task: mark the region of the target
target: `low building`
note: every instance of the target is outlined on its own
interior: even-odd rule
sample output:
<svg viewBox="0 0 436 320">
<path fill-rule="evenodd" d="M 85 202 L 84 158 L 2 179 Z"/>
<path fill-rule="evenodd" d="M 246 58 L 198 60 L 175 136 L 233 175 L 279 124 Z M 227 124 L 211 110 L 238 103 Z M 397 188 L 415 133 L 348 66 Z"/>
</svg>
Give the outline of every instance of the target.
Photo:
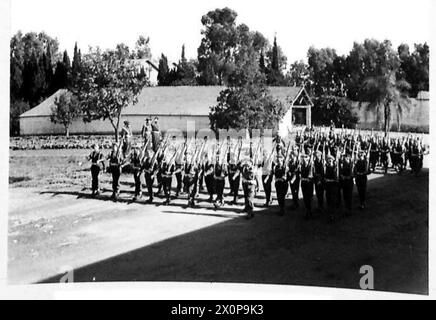
<svg viewBox="0 0 436 320">
<path fill-rule="evenodd" d="M 128 120 L 134 133 L 139 133 L 146 118 L 159 117 L 159 123 L 162 131 L 173 130 L 179 130 L 183 132 L 194 129 L 191 125 L 195 125 L 195 130 L 206 129 L 210 128 L 209 114 L 211 106 L 216 105 L 219 94 L 226 87 L 218 86 L 179 86 L 177 87 L 145 87 L 140 94 L 137 103 L 124 109 L 122 115 L 122 120 Z M 280 125 L 280 130 L 286 130 L 292 123 L 311 126 L 311 111 L 312 103 L 305 89 L 300 87 L 270 87 L 271 94 L 287 106 L 288 110 Z M 65 90 L 59 90 L 40 104 L 20 116 L 20 135 L 49 135 L 64 134 L 63 125 L 55 124 L 50 121 L 50 115 L 54 106 L 54 100 Z M 70 128 L 70 134 L 113 134 L 113 128 L 109 121 L 98 120 L 86 123 L 81 118 L 73 122 Z"/>
</svg>

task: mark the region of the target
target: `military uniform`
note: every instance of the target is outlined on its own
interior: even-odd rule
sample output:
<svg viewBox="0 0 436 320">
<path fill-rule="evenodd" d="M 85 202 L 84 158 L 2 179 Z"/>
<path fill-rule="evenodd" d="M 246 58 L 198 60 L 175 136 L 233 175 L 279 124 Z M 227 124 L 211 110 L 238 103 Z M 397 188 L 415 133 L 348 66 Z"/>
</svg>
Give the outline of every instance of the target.
<svg viewBox="0 0 436 320">
<path fill-rule="evenodd" d="M 175 166 L 174 164 L 170 165 L 165 161 L 164 160 L 161 167 L 162 185 L 166 201 L 163 203 L 167 205 L 171 203 L 171 190 L 173 175 L 175 170 Z"/>
<path fill-rule="evenodd" d="M 149 157 L 144 161 L 143 166 L 144 174 L 147 190 L 149 197 L 148 203 L 152 203 L 153 201 L 153 190 L 154 176 L 158 168 L 157 163 L 152 163 L 153 160 L 152 157 Z"/>
<path fill-rule="evenodd" d="M 384 141 L 381 147 L 380 154 L 380 160 L 382 165 L 384 169 L 385 174 L 387 173 L 388 169 L 389 162 L 388 161 L 388 156 L 390 152 L 390 147 L 388 142 L 386 141 Z"/>
<path fill-rule="evenodd" d="M 185 175 L 184 176 L 183 183 L 184 181 L 185 190 L 188 195 L 188 206 L 194 206 L 195 204 L 195 197 L 197 193 L 198 183 L 198 178 L 199 174 L 197 166 L 195 164 L 185 163 L 184 168 Z"/>
<path fill-rule="evenodd" d="M 265 193 L 266 199 L 265 207 L 266 206 L 270 206 L 272 201 L 271 202 L 272 182 L 274 175 L 273 173 L 274 171 L 273 163 L 271 162 L 266 161 L 263 163 L 262 170 L 262 179 L 263 189 Z"/>
<path fill-rule="evenodd" d="M 240 182 L 241 178 L 239 173 L 240 169 L 240 164 L 234 164 L 230 163 L 228 166 L 228 174 L 231 193 L 232 197 L 233 195 L 233 200 L 232 204 L 237 204 L 239 193 Z"/>
<path fill-rule="evenodd" d="M 324 208 L 324 175 L 325 173 L 323 160 L 319 158 L 315 158 L 314 161 L 314 181 L 315 191 L 317 199 L 318 209 L 321 210 Z"/>
<path fill-rule="evenodd" d="M 214 170 L 215 191 L 216 191 L 217 196 L 214 204 L 217 208 L 223 205 L 223 196 L 225 184 L 225 179 L 228 174 L 227 170 L 226 165 L 218 163 L 216 163 Z"/>
<path fill-rule="evenodd" d="M 299 161 L 297 157 L 294 157 L 296 158 L 290 160 L 288 166 L 288 176 L 287 176 L 289 183 L 292 195 L 293 202 L 292 209 L 295 209 L 299 207 L 299 202 L 298 204 L 299 196 L 300 180 Z"/>
<path fill-rule="evenodd" d="M 242 167 L 242 184 L 244 192 L 245 206 L 244 211 L 247 212 L 247 218 L 251 218 L 254 217 L 254 198 L 256 183 L 254 169 L 253 164 L 249 163 L 244 163 Z"/>
<path fill-rule="evenodd" d="M 313 190 L 314 188 L 312 172 L 313 168 L 312 169 L 312 164 L 309 159 L 306 159 L 301 165 L 301 188 L 303 196 L 304 203 L 306 210 L 306 218 L 311 218 L 312 216 L 311 204 L 313 196 Z"/>
<path fill-rule="evenodd" d="M 339 175 L 340 173 L 340 190 L 342 191 L 342 195 L 346 211 L 346 215 L 350 215 L 352 212 L 352 203 L 353 185 L 354 187 L 353 178 L 353 171 L 352 164 L 350 159 L 343 159 L 340 164 Z"/>
<path fill-rule="evenodd" d="M 331 220 L 335 218 L 337 208 L 337 204 L 339 185 L 337 174 L 336 162 L 334 160 L 333 164 L 327 163 L 325 169 L 325 184 L 326 198 L 328 213 Z"/>
<path fill-rule="evenodd" d="M 368 181 L 367 174 L 368 176 L 367 167 L 367 162 L 366 158 L 364 159 L 358 159 L 355 164 L 354 170 L 355 178 L 356 185 L 359 197 L 360 204 L 360 208 L 363 209 L 365 206 L 366 199 L 367 179 Z"/>
<path fill-rule="evenodd" d="M 99 181 L 98 179 L 101 168 L 101 164 L 100 163 L 103 158 L 103 154 L 99 151 L 94 150 L 88 157 L 91 162 L 91 166 L 92 186 L 92 193 L 93 195 L 97 193 L 99 193 Z"/>
<path fill-rule="evenodd" d="M 215 193 L 215 188 L 214 169 L 214 165 L 209 161 L 208 161 L 204 164 L 203 169 L 204 175 L 204 179 L 209 197 L 209 201 L 213 202 L 213 197 Z"/>
<path fill-rule="evenodd" d="M 109 170 L 112 175 L 112 188 L 113 192 L 112 197 L 116 201 L 119 195 L 119 188 L 120 190 L 119 180 L 121 173 L 121 169 L 122 157 L 121 152 L 118 152 L 118 150 L 112 150 L 108 158 L 109 158 Z"/>
<path fill-rule="evenodd" d="M 286 167 L 279 163 L 274 166 L 275 190 L 276 188 L 277 198 L 280 210 L 280 214 L 283 215 L 285 212 L 285 202 L 286 196 L 288 189 L 288 183 L 286 179 Z"/>
<path fill-rule="evenodd" d="M 134 178 L 135 188 L 134 198 L 133 199 L 135 200 L 142 197 L 142 186 L 141 177 L 142 171 L 141 154 L 138 149 L 135 149 L 131 156 L 130 161 L 132 168 Z"/>
</svg>

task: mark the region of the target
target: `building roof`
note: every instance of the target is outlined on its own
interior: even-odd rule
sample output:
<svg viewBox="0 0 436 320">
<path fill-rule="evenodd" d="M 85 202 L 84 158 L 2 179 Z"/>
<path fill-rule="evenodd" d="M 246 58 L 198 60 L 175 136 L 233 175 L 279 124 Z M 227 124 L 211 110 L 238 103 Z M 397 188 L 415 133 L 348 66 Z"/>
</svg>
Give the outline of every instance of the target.
<svg viewBox="0 0 436 320">
<path fill-rule="evenodd" d="M 210 107 L 216 105 L 219 93 L 226 88 L 223 86 L 177 86 L 173 87 L 145 87 L 140 94 L 137 103 L 129 106 L 123 110 L 123 115 L 164 115 L 187 116 L 208 116 L 210 111 Z M 66 89 L 61 89 L 37 106 L 22 114 L 21 117 L 49 116 L 54 105 L 55 97 L 59 96 Z M 292 103 L 302 92 L 306 93 L 304 89 L 300 87 L 270 87 L 271 94 L 276 98 L 283 102 Z"/>
</svg>

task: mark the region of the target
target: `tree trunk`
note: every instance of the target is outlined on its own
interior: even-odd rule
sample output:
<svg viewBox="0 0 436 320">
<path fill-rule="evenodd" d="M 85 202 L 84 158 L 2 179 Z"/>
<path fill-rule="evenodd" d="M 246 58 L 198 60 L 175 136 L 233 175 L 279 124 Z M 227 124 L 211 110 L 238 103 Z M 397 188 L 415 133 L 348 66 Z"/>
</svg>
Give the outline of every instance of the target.
<svg viewBox="0 0 436 320">
<path fill-rule="evenodd" d="M 65 134 L 68 139 L 69 137 L 69 126 L 65 126 Z"/>
<path fill-rule="evenodd" d="M 390 105 L 386 103 L 385 102 L 384 109 L 385 126 L 384 130 L 385 132 L 385 136 L 386 138 L 390 129 Z"/>
</svg>

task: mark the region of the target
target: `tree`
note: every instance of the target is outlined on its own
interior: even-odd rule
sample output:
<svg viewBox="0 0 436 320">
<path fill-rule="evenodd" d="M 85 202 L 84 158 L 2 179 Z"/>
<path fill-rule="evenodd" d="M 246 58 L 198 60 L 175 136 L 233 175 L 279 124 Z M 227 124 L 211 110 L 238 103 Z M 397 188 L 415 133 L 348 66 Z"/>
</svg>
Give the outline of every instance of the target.
<svg viewBox="0 0 436 320">
<path fill-rule="evenodd" d="M 55 72 L 53 78 L 53 91 L 56 91 L 60 89 L 65 89 L 70 87 L 71 83 L 71 66 L 69 57 L 67 51 L 65 50 L 63 54 L 63 58 L 62 61 L 57 61 Z"/>
<path fill-rule="evenodd" d="M 18 136 L 20 132 L 19 117 L 21 114 L 29 110 L 30 108 L 30 104 L 22 100 L 13 100 L 15 101 L 11 101 L 10 108 L 10 136 Z"/>
<path fill-rule="evenodd" d="M 292 65 L 291 63 L 290 68 L 286 76 L 286 81 L 289 85 L 294 86 L 303 86 L 310 81 L 310 75 L 309 66 L 301 60 L 299 61 L 295 61 Z"/>
<path fill-rule="evenodd" d="M 63 125 L 65 129 L 65 133 L 66 137 L 69 137 L 69 129 L 73 121 L 78 118 L 81 114 L 80 104 L 78 100 L 72 93 L 67 91 L 60 94 L 59 97 L 56 97 L 54 103 L 55 106 L 53 108 L 50 116 L 50 120 L 54 123 L 59 123 Z"/>
<path fill-rule="evenodd" d="M 141 72 L 139 64 L 132 60 L 123 60 L 117 59 L 115 52 L 109 51 L 102 53 L 98 50 L 91 50 L 82 60 L 82 71 L 77 82 L 73 88 L 73 92 L 77 97 L 84 115 L 83 119 L 87 122 L 100 119 L 104 120 L 108 119 L 113 127 L 116 141 L 118 141 L 119 130 L 122 111 L 131 104 L 137 103 L 139 95 L 144 86 L 149 85 L 149 82 L 144 72 Z"/>
<path fill-rule="evenodd" d="M 366 91 L 366 101 L 369 102 L 367 108 L 376 112 L 383 108 L 384 122 L 384 127 L 385 135 L 386 137 L 391 127 L 391 115 L 392 107 L 396 109 L 398 115 L 397 120 L 398 131 L 400 131 L 401 123 L 401 117 L 404 109 L 408 107 L 410 100 L 406 92 L 410 89 L 410 85 L 404 80 L 397 80 L 395 72 L 392 71 L 389 73 L 371 77 L 365 80 L 364 84 L 364 88 Z"/>
<path fill-rule="evenodd" d="M 75 82 L 80 72 L 81 66 L 81 52 L 79 48 L 78 50 L 77 42 L 76 42 L 74 47 L 74 51 L 72 64 L 71 73 L 71 81 L 74 82 Z"/>
<path fill-rule="evenodd" d="M 221 85 L 225 83 L 229 74 L 233 71 L 233 64 L 232 53 L 235 49 L 237 44 L 237 33 L 235 20 L 237 16 L 236 12 L 226 7 L 222 9 L 218 9 L 209 12 L 201 18 L 201 22 L 204 28 L 201 32 L 203 36 L 198 52 L 198 71 L 200 74 L 200 84 L 205 85 Z"/>
<path fill-rule="evenodd" d="M 312 120 L 313 124 L 318 125 L 323 125 L 331 123 L 332 120 L 336 125 L 343 126 L 349 128 L 355 128 L 359 118 L 353 110 L 351 103 L 347 98 L 330 95 L 324 95 L 314 99 L 314 106 L 312 109 Z"/>
<path fill-rule="evenodd" d="M 407 81 L 410 85 L 410 96 L 416 97 L 419 91 L 429 91 L 429 47 L 426 43 L 422 44 L 415 44 L 415 50 L 411 55 L 407 44 L 403 44 L 399 46 L 398 51 L 400 62 L 400 68 L 397 74 L 397 78 Z"/>
<path fill-rule="evenodd" d="M 271 49 L 267 51 L 267 56 L 269 63 L 266 72 L 267 78 L 267 82 L 269 85 L 276 86 L 285 85 L 285 78 L 282 71 L 286 68 L 287 59 L 281 49 L 277 44 L 277 39 L 275 36 L 273 45 Z"/>
<path fill-rule="evenodd" d="M 162 54 L 160 59 L 159 62 L 158 69 L 159 69 L 157 77 L 158 85 L 161 86 L 166 86 L 170 85 L 170 69 L 169 69 L 167 57 L 163 54 Z"/>
<path fill-rule="evenodd" d="M 192 86 L 197 84 L 196 75 L 196 61 L 192 60 L 188 61 L 185 55 L 185 47 L 183 44 L 182 49 L 181 58 L 178 63 L 175 72 L 173 81 L 170 85 L 179 86 Z"/>
<path fill-rule="evenodd" d="M 151 50 L 149 46 L 150 41 L 150 37 L 140 36 L 139 35 L 138 39 L 135 44 L 135 49 L 133 52 L 133 58 L 140 59 L 151 59 L 152 55 L 151 54 Z"/>
<path fill-rule="evenodd" d="M 281 102 L 271 96 L 268 87 L 260 83 L 251 83 L 240 87 L 233 87 L 223 90 L 220 94 L 217 100 L 218 104 L 212 107 L 209 116 L 211 124 L 211 129 L 216 131 L 219 129 L 228 129 L 232 128 L 237 130 L 246 129 L 251 133 L 253 129 L 259 129 L 261 130 L 269 128 L 271 129 L 275 128 L 286 112 L 286 110 Z"/>
</svg>

